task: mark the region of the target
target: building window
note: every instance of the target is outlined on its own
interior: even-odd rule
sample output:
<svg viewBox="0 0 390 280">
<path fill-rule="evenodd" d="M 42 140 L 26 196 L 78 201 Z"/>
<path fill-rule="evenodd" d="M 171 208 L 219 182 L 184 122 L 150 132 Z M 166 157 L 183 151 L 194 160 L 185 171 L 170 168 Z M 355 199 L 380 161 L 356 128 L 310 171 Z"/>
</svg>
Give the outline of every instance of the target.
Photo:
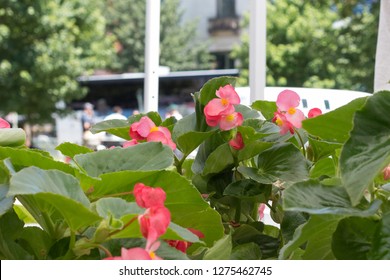
<svg viewBox="0 0 390 280">
<path fill-rule="evenodd" d="M 231 69 L 235 68 L 234 61 L 235 60 L 230 57 L 230 53 L 228 52 L 218 52 L 213 54 L 215 57 L 215 69 Z"/>
<path fill-rule="evenodd" d="M 235 7 L 235 0 L 217 0 L 217 17 L 220 18 L 234 17 L 236 16 Z"/>
<path fill-rule="evenodd" d="M 303 108 L 308 108 L 307 100 L 306 99 L 302 99 L 302 104 Z"/>
<path fill-rule="evenodd" d="M 324 100 L 325 107 L 328 111 L 330 109 L 330 105 L 328 100 Z"/>
</svg>

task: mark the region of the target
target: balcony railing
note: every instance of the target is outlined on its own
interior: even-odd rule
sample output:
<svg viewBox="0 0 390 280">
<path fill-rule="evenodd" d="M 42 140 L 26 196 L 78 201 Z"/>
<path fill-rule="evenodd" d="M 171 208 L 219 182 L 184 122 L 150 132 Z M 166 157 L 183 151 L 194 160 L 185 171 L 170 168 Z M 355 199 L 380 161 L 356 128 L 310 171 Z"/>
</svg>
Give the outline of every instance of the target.
<svg viewBox="0 0 390 280">
<path fill-rule="evenodd" d="M 210 35 L 215 35 L 220 32 L 228 32 L 234 34 L 238 34 L 240 29 L 239 21 L 239 17 L 224 17 L 222 18 L 210 18 L 208 22 L 208 31 Z"/>
</svg>

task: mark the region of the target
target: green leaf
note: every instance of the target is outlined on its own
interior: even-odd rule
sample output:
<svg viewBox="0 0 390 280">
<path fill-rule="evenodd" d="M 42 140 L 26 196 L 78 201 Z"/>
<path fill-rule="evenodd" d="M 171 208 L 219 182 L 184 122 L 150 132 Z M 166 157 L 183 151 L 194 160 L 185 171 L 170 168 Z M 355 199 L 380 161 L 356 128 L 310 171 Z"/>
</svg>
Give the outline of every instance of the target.
<svg viewBox="0 0 390 280">
<path fill-rule="evenodd" d="M 24 145 L 26 137 L 24 130 L 23 130 L 19 128 L 11 128 L 7 129 L 0 129 L 0 146 L 6 146 L 15 147 Z"/>
<path fill-rule="evenodd" d="M 20 221 L 14 211 L 10 211 L 0 217 L 0 258 L 3 260 L 7 259 L 10 260 L 16 260 L 33 259 L 33 256 L 24 249 L 21 245 L 17 243 L 17 240 L 20 236 L 23 230 L 24 222 Z"/>
<path fill-rule="evenodd" d="M 261 252 L 259 247 L 256 243 L 252 242 L 248 243 L 247 243 L 234 247 L 231 254 L 230 259 L 235 260 L 261 260 Z"/>
<path fill-rule="evenodd" d="M 217 98 L 216 93 L 216 92 L 219 88 L 224 86 L 230 84 L 234 86 L 237 78 L 235 77 L 229 77 L 225 76 L 223 77 L 219 77 L 208 80 L 203 86 L 200 91 L 200 103 L 205 106 L 208 102 L 214 98 Z"/>
<path fill-rule="evenodd" d="M 324 140 L 331 142 L 344 143 L 348 139 L 353 123 L 353 117 L 356 111 L 362 107 L 366 101 L 366 97 L 362 98 L 359 98 L 352 101 L 346 105 L 324 114 L 313 118 L 307 119 L 302 122 L 302 127 L 310 134 L 318 137 Z"/>
<path fill-rule="evenodd" d="M 178 121 L 175 126 L 173 130 L 172 137 L 177 144 L 179 148 L 184 154 L 188 155 L 193 151 L 203 142 L 216 131 L 200 132 L 196 131 L 196 118 L 195 114 L 191 114 Z"/>
<path fill-rule="evenodd" d="M 325 215 L 312 215 L 308 221 L 297 228 L 294 235 L 293 239 L 281 248 L 279 255 L 279 259 L 291 259 L 296 253 L 301 254 L 301 246 L 306 245 L 305 252 L 302 256 L 303 259 L 310 260 L 323 260 L 334 259 L 334 257 L 331 246 L 332 239 L 332 235 L 336 229 L 339 221 L 342 217 L 341 216 Z"/>
<path fill-rule="evenodd" d="M 37 227 L 27 227 L 24 228 L 20 237 L 18 240 L 19 244 L 26 245 L 24 246 L 30 248 L 31 252 L 35 255 L 36 259 L 43 260 L 47 259 L 50 248 L 53 242 L 49 235 L 41 229 Z"/>
<path fill-rule="evenodd" d="M 236 106 L 235 104 L 235 110 L 236 112 L 240 112 L 245 120 L 250 119 L 259 119 L 260 117 L 260 115 L 258 111 L 254 110 L 247 106 L 241 104 L 237 104 Z"/>
<path fill-rule="evenodd" d="M 332 249 L 334 254 L 337 259 L 348 260 L 368 260 L 368 254 L 371 250 L 373 238 L 375 231 L 379 223 L 371 219 L 359 217 L 350 217 L 340 221 L 336 230 L 333 235 Z"/>
<path fill-rule="evenodd" d="M 169 147 L 158 142 L 149 142 L 140 144 L 126 148 L 120 148 L 120 147 L 112 149 L 99 151 L 94 153 L 83 154 L 76 155 L 74 159 L 77 164 L 86 171 L 89 176 L 97 177 L 102 174 L 127 170 L 155 170 L 169 168 L 173 163 L 173 155 L 172 151 Z"/>
<path fill-rule="evenodd" d="M 224 191 L 223 195 L 228 195 L 240 198 L 249 198 L 258 202 L 266 202 L 268 198 L 271 193 L 271 186 L 262 184 L 250 179 L 245 179 L 243 180 L 236 181 L 228 185 Z"/>
<path fill-rule="evenodd" d="M 234 159 L 230 149 L 230 147 L 228 143 L 224 143 L 215 149 L 208 157 L 205 163 L 202 176 L 203 175 L 204 176 L 209 174 L 218 173 L 226 169 L 227 168 L 232 168 L 234 165 Z"/>
<path fill-rule="evenodd" d="M 315 165 L 311 168 L 310 173 L 310 178 L 319 178 L 323 176 L 334 177 L 336 174 L 336 168 L 334 162 L 332 158 L 323 158 L 316 162 Z"/>
<path fill-rule="evenodd" d="M 341 148 L 343 146 L 339 143 L 334 143 L 321 140 L 317 140 L 310 137 L 309 136 L 310 149 L 312 150 L 313 156 L 313 161 L 315 162 L 323 158 L 326 158 L 331 155 L 335 153 L 336 150 Z"/>
<path fill-rule="evenodd" d="M 0 184 L 0 217 L 4 214 L 10 209 L 11 209 L 14 202 L 14 197 L 12 196 L 7 196 L 9 188 L 9 185 L 7 184 Z"/>
<path fill-rule="evenodd" d="M 10 148 L 12 147 L 0 147 L 0 159 L 10 158 L 13 165 L 16 166 L 25 167 L 30 166 L 34 166 L 38 167 L 42 169 L 57 169 L 62 171 L 74 175 L 76 171 L 69 165 L 59 161 L 57 161 L 50 157 L 44 155 L 39 152 L 33 150 Z"/>
<path fill-rule="evenodd" d="M 135 218 L 136 216 L 144 213 L 145 209 L 140 208 L 135 202 L 128 202 L 123 199 L 119 198 L 103 198 L 98 200 L 95 204 L 96 210 L 100 216 L 113 222 L 121 226 L 116 227 L 112 227 L 115 229 L 121 229 L 123 225 L 129 222 L 130 220 Z M 199 238 L 187 229 L 181 227 L 174 223 L 170 223 L 169 227 L 167 232 L 161 237 L 165 239 L 180 240 L 185 240 L 194 243 L 199 242 Z M 142 237 L 137 220 L 131 224 L 131 225 L 117 234 L 113 235 L 112 238 Z M 118 221 L 112 221 L 112 217 L 113 218 Z"/>
<path fill-rule="evenodd" d="M 343 147 L 340 157 L 340 165 L 341 177 L 352 202 L 353 205 L 358 204 L 366 189 L 373 181 L 376 176 L 390 161 L 390 118 L 388 117 L 390 108 L 390 91 L 384 91 L 373 94 L 367 101 L 363 108 L 355 113 L 354 126 L 350 134 L 350 137 Z"/>
<path fill-rule="evenodd" d="M 279 179 L 286 182 L 296 182 L 308 178 L 308 163 L 299 150 L 291 143 L 282 143 L 273 146 L 258 155 L 258 168 L 239 167 L 238 169 L 241 173 L 258 182 L 266 184 L 274 182 Z"/>
<path fill-rule="evenodd" d="M 78 145 L 73 143 L 67 142 L 65 142 L 56 147 L 56 150 L 60 151 L 62 154 L 71 158 L 73 158 L 75 155 L 80 154 L 92 153 L 94 151 L 87 147 Z"/>
<path fill-rule="evenodd" d="M 192 228 L 201 231 L 205 236 L 204 240 L 209 247 L 216 240 L 222 237 L 223 233 L 223 228 L 220 216 L 216 211 L 212 209 L 208 203 L 204 201 L 197 189 L 185 178 L 176 173 L 175 171 L 124 171 L 100 175 L 101 181 L 94 186 L 94 190 L 90 195 L 90 199 L 95 200 L 103 196 L 127 192 L 131 192 L 135 184 L 139 182 L 152 187 L 160 187 L 166 192 L 167 198 L 164 204 L 171 212 L 172 222 L 185 228 Z M 124 195 L 122 198 L 129 201 L 134 201 L 133 195 Z"/>
<path fill-rule="evenodd" d="M 98 221 L 100 218 L 89 209 L 89 201 L 83 192 L 76 178 L 70 175 L 57 170 L 44 170 L 34 167 L 28 167 L 15 174 L 10 181 L 10 187 L 8 195 L 30 195 L 37 199 L 37 203 L 42 207 L 41 211 L 45 211 L 50 213 L 52 208 L 57 210 L 67 222 L 69 226 L 72 230 L 76 230 L 84 226 L 87 226 L 94 222 Z M 33 217 L 39 222 L 36 216 Z"/>
<path fill-rule="evenodd" d="M 273 145 L 273 143 L 267 142 L 254 141 L 249 143 L 245 143 L 245 139 L 244 141 L 245 145 L 243 149 L 239 151 L 238 156 L 238 161 L 240 162 L 251 158 L 259 154 Z M 244 135 L 243 138 L 245 137 Z"/>
<path fill-rule="evenodd" d="M 229 235 L 225 235 L 222 239 L 218 240 L 209 250 L 207 250 L 203 258 L 205 260 L 226 260 L 230 259 L 230 257 L 232 249 L 232 243 L 231 236 Z"/>
<path fill-rule="evenodd" d="M 115 135 L 126 140 L 130 140 L 131 138 L 129 134 L 130 123 L 126 120 L 114 119 L 112 120 L 108 120 L 100 122 L 92 126 L 91 131 L 91 132 L 95 134 L 101 132 L 107 132 L 111 134 Z"/>
<path fill-rule="evenodd" d="M 362 203 L 356 207 L 352 206 L 347 193 L 343 187 L 337 186 L 329 186 L 322 184 L 317 180 L 310 180 L 296 183 L 285 190 L 283 204 L 285 210 L 292 211 L 300 211 L 312 214 L 329 214 L 367 217 L 375 214 L 378 210 L 382 202 L 376 199 L 371 205 L 367 205 L 368 203 Z"/>
<path fill-rule="evenodd" d="M 266 120 L 270 120 L 274 117 L 274 113 L 277 111 L 277 107 L 276 102 L 272 101 L 260 100 L 256 100 L 258 101 L 253 102 L 251 106 L 254 109 L 261 112 L 261 113 L 264 117 Z"/>
<path fill-rule="evenodd" d="M 208 156 L 221 145 L 225 143 L 225 142 L 219 133 L 216 133 L 211 136 L 204 141 L 200 146 L 197 152 L 194 163 L 193 162 L 192 171 L 196 174 L 200 174 L 203 172 Z"/>
<path fill-rule="evenodd" d="M 372 250 L 370 251 L 369 256 L 370 259 L 383 260 L 389 260 L 390 258 L 390 214 L 389 212 L 384 215 L 383 216 L 379 226 L 378 226 L 373 238 L 372 246 Z"/>
</svg>

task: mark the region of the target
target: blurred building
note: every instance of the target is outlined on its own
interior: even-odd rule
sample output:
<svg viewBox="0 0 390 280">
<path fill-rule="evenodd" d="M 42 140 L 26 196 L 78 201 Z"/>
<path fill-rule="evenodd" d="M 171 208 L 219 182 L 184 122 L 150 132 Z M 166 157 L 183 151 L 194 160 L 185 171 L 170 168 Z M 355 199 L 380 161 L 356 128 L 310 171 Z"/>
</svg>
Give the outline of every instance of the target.
<svg viewBox="0 0 390 280">
<path fill-rule="evenodd" d="M 234 60 L 230 58 L 230 53 L 235 45 L 240 43 L 240 38 L 243 31 L 241 25 L 244 15 L 249 12 L 250 6 L 250 0 L 181 0 L 181 7 L 183 10 L 183 21 L 198 20 L 198 35 L 200 40 L 208 41 L 210 53 L 216 57 L 215 69 L 227 69 L 236 67 Z"/>
</svg>

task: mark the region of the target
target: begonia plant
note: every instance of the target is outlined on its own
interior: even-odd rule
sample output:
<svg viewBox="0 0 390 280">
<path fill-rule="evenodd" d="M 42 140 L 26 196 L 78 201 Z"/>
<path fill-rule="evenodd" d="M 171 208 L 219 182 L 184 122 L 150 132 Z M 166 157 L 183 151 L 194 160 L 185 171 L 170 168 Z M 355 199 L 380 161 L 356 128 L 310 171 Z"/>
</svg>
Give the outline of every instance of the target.
<svg viewBox="0 0 390 280">
<path fill-rule="evenodd" d="M 5 120 L 0 120 L 0 259 L 103 259 L 116 260 L 145 259 L 223 260 L 292 259 L 390 259 L 390 178 L 389 174 L 390 154 L 390 91 L 378 92 L 369 97 L 359 98 L 335 110 L 324 113 L 313 107 L 307 116 L 299 109 L 300 94 L 287 88 L 279 94 L 276 102 L 261 100 L 253 102 L 250 107 L 242 105 L 234 87 L 235 77 L 219 77 L 208 81 L 199 91 L 193 94 L 195 112 L 178 121 L 173 117 L 163 120 L 156 111 L 132 116 L 125 120 L 109 120 L 96 124 L 92 129 L 93 133 L 106 132 L 122 138 L 122 145 L 97 151 L 71 143 L 62 143 L 57 148 L 69 161 L 54 159 L 48 152 L 24 147 L 25 135 L 22 129 L 11 128 Z"/>
</svg>

